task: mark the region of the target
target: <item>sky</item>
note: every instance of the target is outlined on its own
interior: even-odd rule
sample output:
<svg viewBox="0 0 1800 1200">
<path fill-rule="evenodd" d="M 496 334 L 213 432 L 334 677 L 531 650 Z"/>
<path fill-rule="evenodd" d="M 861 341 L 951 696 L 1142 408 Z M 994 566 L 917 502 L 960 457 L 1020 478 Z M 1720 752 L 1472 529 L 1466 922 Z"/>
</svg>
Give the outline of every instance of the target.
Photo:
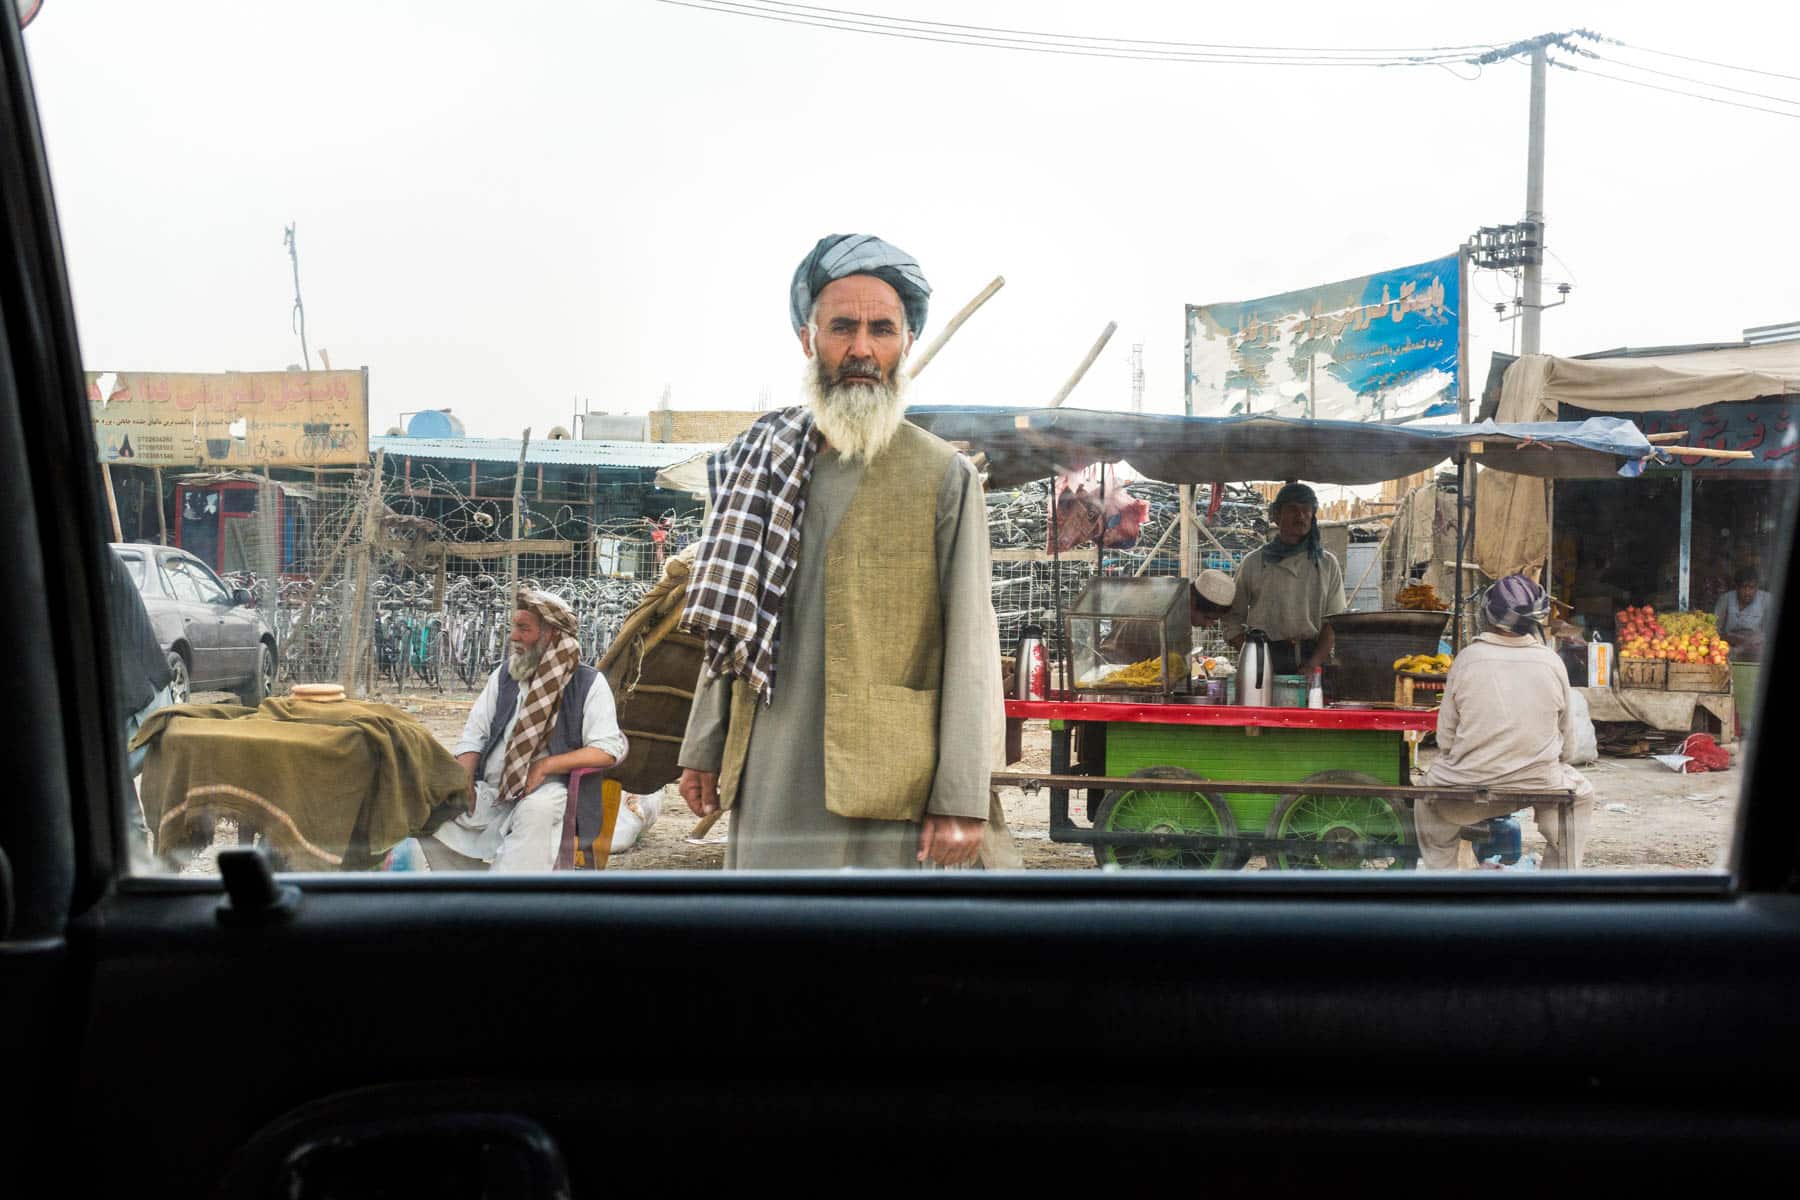
<svg viewBox="0 0 1800 1200">
<path fill-rule="evenodd" d="M 1131 405 L 1131 346 L 1142 344 L 1147 412 L 1183 407 L 1185 305 L 1245 300 L 1449 255 L 1476 229 L 1524 215 L 1528 74 L 1526 66 L 1357 68 L 1131 61 L 999 50 L 816 28 L 646 0 L 590 4 L 317 0 L 306 4 L 49 0 L 24 36 L 47 145 L 86 366 L 95 371 L 280 370 L 301 360 L 284 226 L 295 224 L 312 366 L 368 367 L 373 432 L 423 408 L 451 408 L 475 435 L 572 424 L 572 411 L 645 412 L 667 394 L 678 409 L 795 403 L 803 362 L 787 316 L 788 279 L 817 238 L 829 232 L 874 232 L 916 256 L 935 289 L 925 339 L 997 274 L 1008 282 L 915 381 L 914 403 L 1045 404 L 1111 321 L 1119 330 L 1067 403 L 1102 410 Z M 1720 70 L 1646 49 L 1782 73 L 1800 30 L 1800 6 L 1522 3 L 1498 7 L 1435 3 L 1227 5 L 860 0 L 861 12 L 1067 34 L 1266 46 L 1429 48 L 1503 42 L 1582 26 L 1630 44 L 1584 72 L 1551 70 L 1547 96 L 1547 284 L 1572 283 L 1568 303 L 1543 314 L 1545 352 L 1736 340 L 1745 327 L 1800 319 L 1800 274 L 1792 266 L 1800 107 L 1747 94 L 1800 98 L 1800 78 Z M 1470 391 L 1480 392 L 1490 351 L 1512 349 L 1518 326 L 1492 310 L 1515 293 L 1510 276 L 1476 271 L 1469 294 Z M 1701 87 L 1621 63 L 1741 88 L 1708 94 L 1796 114 L 1775 116 L 1591 77 L 1594 70 L 1691 91 Z"/>
</svg>

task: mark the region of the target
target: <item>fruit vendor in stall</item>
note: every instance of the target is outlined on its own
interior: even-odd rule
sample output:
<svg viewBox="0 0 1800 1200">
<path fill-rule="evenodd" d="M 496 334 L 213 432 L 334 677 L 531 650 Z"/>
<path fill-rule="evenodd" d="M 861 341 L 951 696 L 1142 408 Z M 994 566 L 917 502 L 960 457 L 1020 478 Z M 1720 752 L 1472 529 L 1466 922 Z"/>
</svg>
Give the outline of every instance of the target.
<svg viewBox="0 0 1800 1200">
<path fill-rule="evenodd" d="M 1720 597 L 1715 608 L 1716 627 L 1719 637 L 1730 645 L 1731 662 L 1759 662 L 1762 654 L 1769 603 L 1768 593 L 1759 589 L 1757 572 L 1746 567 L 1735 574 L 1735 589 Z"/>
<path fill-rule="evenodd" d="M 1325 619 L 1346 611 L 1342 569 L 1335 556 L 1323 548 L 1316 518 L 1318 503 L 1315 491 L 1303 483 L 1290 482 L 1279 491 L 1269 510 L 1278 536 L 1245 557 L 1239 569 L 1231 610 L 1222 623 L 1227 642 L 1241 648 L 1247 629 L 1260 629 L 1266 635 L 1275 674 L 1305 673 L 1320 667 L 1331 658 L 1333 631 Z"/>
</svg>

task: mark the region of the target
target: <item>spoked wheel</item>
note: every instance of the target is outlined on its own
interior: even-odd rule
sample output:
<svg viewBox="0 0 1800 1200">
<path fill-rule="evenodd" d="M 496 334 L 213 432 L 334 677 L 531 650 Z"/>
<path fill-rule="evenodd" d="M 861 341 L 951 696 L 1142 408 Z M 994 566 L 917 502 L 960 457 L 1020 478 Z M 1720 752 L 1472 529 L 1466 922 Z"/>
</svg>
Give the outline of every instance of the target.
<svg viewBox="0 0 1800 1200">
<path fill-rule="evenodd" d="M 191 691 L 188 667 L 185 659 L 178 651 L 170 650 L 166 657 L 171 678 L 169 686 L 174 704 L 185 704 L 189 702 Z"/>
<path fill-rule="evenodd" d="M 1407 854 L 1364 853 L 1360 846 L 1416 846 L 1417 838 L 1411 812 L 1404 803 L 1384 797 L 1313 795 L 1284 796 L 1271 816 L 1267 837 L 1317 842 L 1317 852 L 1276 852 L 1267 856 L 1270 869 L 1331 870 L 1402 870 L 1414 868 L 1417 859 Z M 1361 772 L 1334 770 L 1311 775 L 1301 782 L 1312 784 L 1338 783 L 1365 786 L 1384 786 L 1381 781 Z"/>
<path fill-rule="evenodd" d="M 428 686 L 438 687 L 441 676 L 441 661 L 444 655 L 443 644 L 444 639 L 441 623 L 432 618 L 419 632 L 418 661 L 416 665 L 417 673 Z"/>
<path fill-rule="evenodd" d="M 1108 791 L 1097 809 L 1094 822 L 1096 831 L 1235 836 L 1237 832 L 1231 811 L 1218 796 L 1199 792 L 1155 790 L 1150 786 Z M 1236 870 L 1246 858 L 1236 849 L 1200 850 L 1146 846 L 1122 846 L 1096 841 L 1095 852 L 1098 864 L 1134 868 L 1213 870 Z M 1181 768 L 1158 766 L 1135 771 L 1132 778 L 1201 781 L 1204 777 Z"/>
</svg>

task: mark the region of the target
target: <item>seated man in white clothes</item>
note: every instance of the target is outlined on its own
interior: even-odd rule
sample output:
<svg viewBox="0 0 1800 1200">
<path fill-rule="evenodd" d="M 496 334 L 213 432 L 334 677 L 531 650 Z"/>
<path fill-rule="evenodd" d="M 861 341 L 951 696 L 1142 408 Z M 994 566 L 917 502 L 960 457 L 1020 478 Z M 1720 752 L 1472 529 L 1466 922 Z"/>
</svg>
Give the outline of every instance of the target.
<svg viewBox="0 0 1800 1200">
<path fill-rule="evenodd" d="M 567 804 L 569 774 L 577 769 L 609 767 L 624 758 L 628 743 L 618 726 L 613 699 L 603 674 L 581 662 L 575 615 L 557 596 L 522 588 L 515 604 L 508 659 L 489 678 L 453 751 L 472 780 L 469 809 L 423 840 L 427 860 L 433 870 L 481 870 L 486 863 L 496 872 L 547 872 L 554 868 Z"/>
<path fill-rule="evenodd" d="M 1435 726 L 1439 752 L 1426 773 L 1425 786 L 1482 787 L 1504 791 L 1573 791 L 1575 798 L 1565 829 L 1556 803 L 1535 804 L 1536 824 L 1548 842 L 1544 868 L 1580 868 L 1592 816 L 1593 788 L 1570 764 L 1576 753 L 1576 721 L 1566 667 L 1544 640 L 1550 602 L 1540 586 L 1521 574 L 1497 580 L 1485 593 L 1479 617 L 1483 632 L 1453 660 Z M 1423 869 L 1451 869 L 1457 865 L 1458 841 L 1463 829 L 1507 812 L 1503 804 L 1480 805 L 1473 801 L 1425 799 L 1414 806 Z"/>
</svg>

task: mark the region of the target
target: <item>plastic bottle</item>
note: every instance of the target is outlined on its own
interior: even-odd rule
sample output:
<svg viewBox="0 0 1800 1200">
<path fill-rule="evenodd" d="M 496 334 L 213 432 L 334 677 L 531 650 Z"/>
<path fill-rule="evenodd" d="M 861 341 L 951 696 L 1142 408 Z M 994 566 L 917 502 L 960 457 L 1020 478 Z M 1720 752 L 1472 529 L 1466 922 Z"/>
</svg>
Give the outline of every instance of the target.
<svg viewBox="0 0 1800 1200">
<path fill-rule="evenodd" d="M 1314 668 L 1308 674 L 1307 708 L 1312 709 L 1323 709 L 1325 705 L 1322 688 L 1322 668 Z"/>
</svg>

